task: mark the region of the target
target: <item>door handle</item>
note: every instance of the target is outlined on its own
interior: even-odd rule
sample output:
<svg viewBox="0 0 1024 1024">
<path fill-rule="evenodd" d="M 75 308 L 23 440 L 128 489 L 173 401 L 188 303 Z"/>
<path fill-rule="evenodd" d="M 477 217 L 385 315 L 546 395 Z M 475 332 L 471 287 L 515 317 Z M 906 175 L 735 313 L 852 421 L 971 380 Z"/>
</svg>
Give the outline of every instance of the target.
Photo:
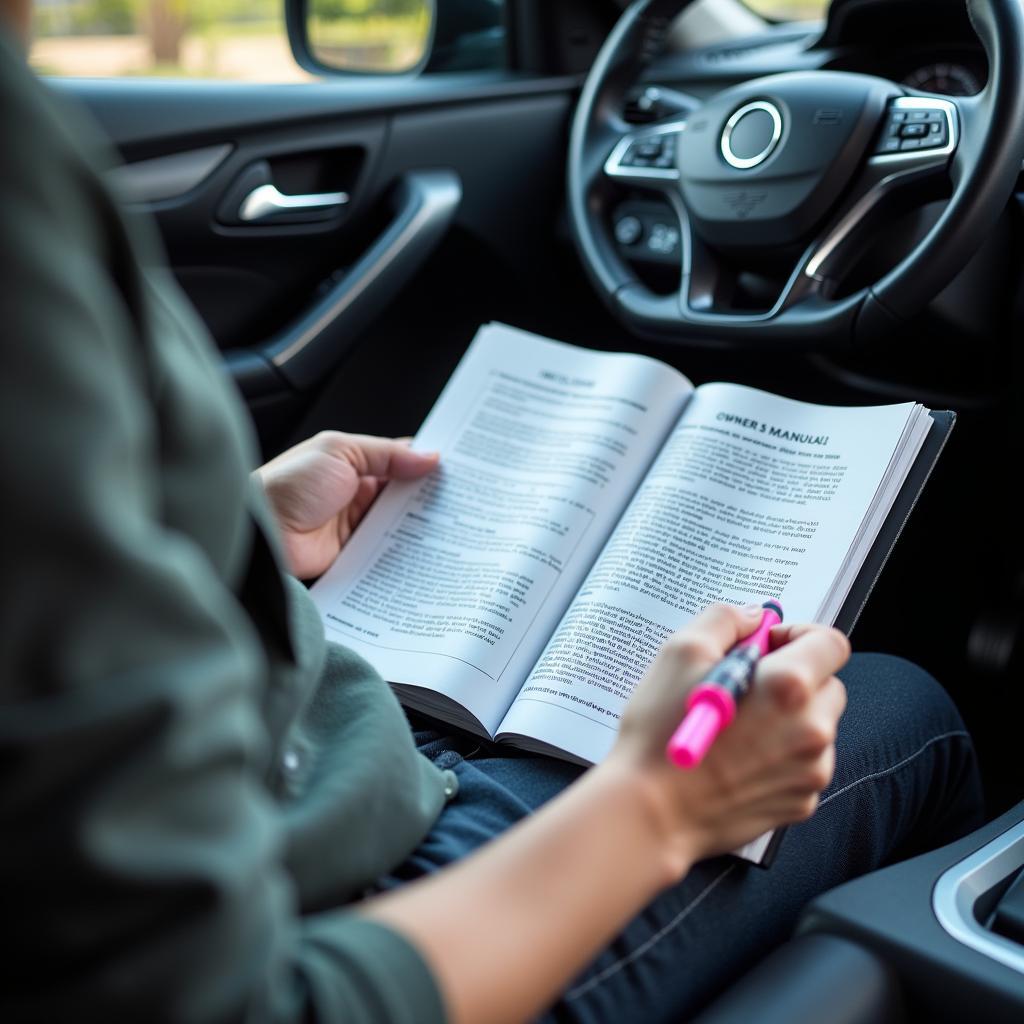
<svg viewBox="0 0 1024 1024">
<path fill-rule="evenodd" d="M 274 184 L 264 184 L 256 187 L 247 195 L 240 205 L 238 211 L 238 219 L 247 223 L 257 222 L 276 214 L 312 211 L 341 207 L 349 202 L 349 194 L 345 192 L 337 192 L 297 195 L 286 195 L 281 193 Z"/>
<path fill-rule="evenodd" d="M 462 196 L 461 181 L 452 169 L 414 170 L 403 175 L 392 195 L 393 220 L 355 263 L 321 297 L 278 334 L 256 347 L 229 350 L 225 355 L 226 366 L 246 398 L 254 399 L 281 392 L 282 384 L 301 391 L 319 382 L 354 344 L 361 330 L 373 320 L 425 263 L 455 218 Z"/>
</svg>

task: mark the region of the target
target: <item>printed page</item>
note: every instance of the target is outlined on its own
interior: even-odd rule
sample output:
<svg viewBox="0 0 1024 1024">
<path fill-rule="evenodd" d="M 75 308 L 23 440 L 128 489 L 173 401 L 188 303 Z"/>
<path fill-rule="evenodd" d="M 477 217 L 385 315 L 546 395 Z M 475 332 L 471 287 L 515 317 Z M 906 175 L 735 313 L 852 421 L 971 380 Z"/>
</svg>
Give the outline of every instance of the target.
<svg viewBox="0 0 1024 1024">
<path fill-rule="evenodd" d="M 499 734 L 532 737 L 543 749 L 561 747 L 583 761 L 598 762 L 610 750 L 625 703 L 664 640 L 711 602 L 747 603 L 779 598 L 790 622 L 817 620 L 863 535 L 863 523 L 875 520 L 885 482 L 895 495 L 893 466 L 909 466 L 925 434 L 915 425 L 920 407 L 909 404 L 858 409 L 812 406 L 737 385 L 710 384 L 698 389 L 501 725 Z"/>
<path fill-rule="evenodd" d="M 331 569 L 312 589 L 330 638 L 357 650 L 397 687 L 402 700 L 422 708 L 431 707 L 432 694 L 407 688 L 426 688 L 462 705 L 488 734 L 492 734 L 683 409 L 693 386 L 675 370 L 645 357 L 584 351 L 498 324 L 482 328 L 417 436 L 416 448 L 441 451 L 440 469 L 426 481 L 390 483 Z"/>
</svg>

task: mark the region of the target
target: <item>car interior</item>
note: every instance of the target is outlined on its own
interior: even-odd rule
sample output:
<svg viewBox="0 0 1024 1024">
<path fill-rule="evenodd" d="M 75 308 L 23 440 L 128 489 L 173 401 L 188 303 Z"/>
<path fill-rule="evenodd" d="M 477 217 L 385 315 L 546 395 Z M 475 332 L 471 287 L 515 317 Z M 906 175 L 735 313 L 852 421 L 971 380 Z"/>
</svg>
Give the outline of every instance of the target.
<svg viewBox="0 0 1024 1024">
<path fill-rule="evenodd" d="M 429 4 L 430 36 L 421 60 L 399 74 L 346 70 L 342 53 L 315 39 L 317 0 L 284 0 L 294 60 L 318 77 L 300 84 L 201 82 L 183 78 L 55 78 L 52 85 L 91 109 L 124 161 L 109 177 L 126 206 L 155 216 L 175 276 L 204 319 L 253 415 L 266 458 L 325 427 L 394 437 L 415 433 L 479 326 L 494 320 L 586 347 L 648 353 L 679 368 L 695 382 L 728 380 L 807 400 L 850 405 L 913 401 L 958 413 L 956 427 L 852 634 L 853 648 L 899 654 L 927 668 L 952 694 L 976 742 L 986 786 L 987 825 L 956 843 L 859 878 L 811 902 L 794 936 L 702 1012 L 705 1023 L 1024 1020 L 1024 772 L 1020 756 L 1024 690 L 1024 557 L 1014 546 L 1022 509 L 1010 469 L 1024 465 L 1024 360 L 1024 14 L 1019 0 L 834 0 L 815 21 L 773 20 L 734 0 L 438 0 Z"/>
</svg>

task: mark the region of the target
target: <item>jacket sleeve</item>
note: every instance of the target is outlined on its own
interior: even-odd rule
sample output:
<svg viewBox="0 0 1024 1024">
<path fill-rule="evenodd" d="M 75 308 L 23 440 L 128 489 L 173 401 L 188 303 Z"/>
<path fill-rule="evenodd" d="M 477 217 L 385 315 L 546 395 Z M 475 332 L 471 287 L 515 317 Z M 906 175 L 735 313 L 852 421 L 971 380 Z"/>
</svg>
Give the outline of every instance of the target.
<svg viewBox="0 0 1024 1024">
<path fill-rule="evenodd" d="M 0 245 L 5 255 L 0 281 L 0 523 L 0 822 L 8 945 L 0 1004 L 1 1020 L 277 1021 L 430 1022 L 444 1018 L 440 994 L 422 958 L 401 936 L 347 911 L 299 917 L 290 878 L 281 865 L 281 823 L 255 772 L 267 743 L 256 701 L 266 668 L 251 622 L 199 546 L 186 533 L 164 526 L 165 480 L 158 471 L 161 440 L 137 343 L 137 312 L 113 284 L 106 263 L 122 258 L 104 201 L 65 145 L 57 145 L 57 127 L 38 124 L 39 108 L 24 100 L 0 48 Z"/>
</svg>

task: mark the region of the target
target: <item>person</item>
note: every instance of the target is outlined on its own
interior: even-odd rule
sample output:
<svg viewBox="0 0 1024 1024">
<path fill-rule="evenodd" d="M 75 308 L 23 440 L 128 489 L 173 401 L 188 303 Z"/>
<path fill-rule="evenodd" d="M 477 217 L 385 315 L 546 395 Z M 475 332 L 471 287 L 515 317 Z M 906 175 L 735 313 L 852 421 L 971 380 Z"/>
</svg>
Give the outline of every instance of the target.
<svg viewBox="0 0 1024 1024">
<path fill-rule="evenodd" d="M 552 759 L 510 755 L 404 715 L 384 681 L 351 651 L 326 643 L 316 610 L 293 574 L 313 577 L 328 565 L 384 480 L 423 476 L 436 462 L 396 441 L 325 432 L 250 473 L 256 451 L 244 409 L 227 383 L 203 328 L 161 268 L 151 227 L 122 217 L 96 169 L 108 158 L 80 113 L 69 114 L 31 75 L 14 36 L 28 32 L 24 0 L 0 0 L 0 233 L 5 264 L 0 280 L 0 477 L 5 482 L 0 535 L 0 819 L 8 948 L 0 1000 L 2 1021 L 261 1021 L 454 1022 L 680 1020 L 788 934 L 807 899 L 842 880 L 972 828 L 979 810 L 978 776 L 969 736 L 941 687 L 911 664 L 878 656 L 849 657 L 848 641 L 833 629 L 802 625 L 778 628 L 751 695 L 699 770 L 678 772 L 663 755 L 689 686 L 756 621 L 756 611 L 714 606 L 669 641 L 632 699 L 611 757 L 588 771 Z M 768 871 L 722 855 L 771 827 L 796 822 Z"/>
</svg>

